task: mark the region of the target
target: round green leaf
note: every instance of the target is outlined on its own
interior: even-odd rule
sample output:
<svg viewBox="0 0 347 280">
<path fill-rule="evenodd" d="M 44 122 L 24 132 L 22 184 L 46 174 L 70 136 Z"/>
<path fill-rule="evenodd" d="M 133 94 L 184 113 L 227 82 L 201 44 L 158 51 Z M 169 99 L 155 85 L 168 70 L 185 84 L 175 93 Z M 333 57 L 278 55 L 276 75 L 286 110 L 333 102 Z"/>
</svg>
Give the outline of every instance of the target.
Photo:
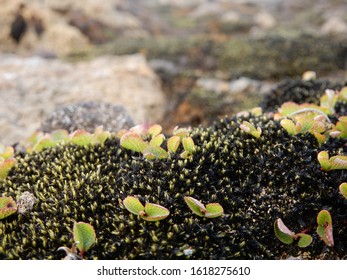
<svg viewBox="0 0 347 280">
<path fill-rule="evenodd" d="M 206 210 L 205 217 L 208 218 L 213 218 L 218 217 L 222 215 L 223 215 L 224 211 L 223 207 L 218 203 L 210 203 L 206 205 Z"/>
<path fill-rule="evenodd" d="M 184 197 L 184 199 L 189 208 L 197 215 L 202 217 L 205 216 L 206 210 L 205 206 L 199 201 L 194 198 L 190 197 Z"/>
<path fill-rule="evenodd" d="M 14 165 L 16 160 L 14 158 L 10 158 L 2 161 L 0 161 L 0 179 L 4 179 L 6 178 L 9 171 L 13 166 Z"/>
<path fill-rule="evenodd" d="M 195 149 L 195 145 L 193 139 L 190 137 L 185 137 L 182 139 L 182 143 L 185 151 L 187 151 L 189 153 L 193 153 Z"/>
<path fill-rule="evenodd" d="M 131 196 L 127 196 L 123 201 L 123 204 L 128 211 L 136 215 L 140 215 L 138 214 L 145 209 L 141 202 L 140 203 L 139 199 Z"/>
<path fill-rule="evenodd" d="M 170 213 L 168 209 L 160 205 L 151 203 L 146 203 L 144 209 L 145 214 L 140 216 L 145 220 L 150 221 L 158 221 L 163 219 L 167 217 Z"/>
<path fill-rule="evenodd" d="M 290 244 L 293 242 L 294 238 L 293 238 L 295 234 L 286 227 L 283 222 L 279 217 L 274 223 L 274 229 L 276 237 L 282 242 L 286 244 Z"/>
<path fill-rule="evenodd" d="M 152 138 L 149 144 L 150 146 L 157 147 L 161 146 L 161 145 L 165 139 L 165 136 L 163 134 L 159 134 Z"/>
<path fill-rule="evenodd" d="M 76 130 L 76 131 L 72 133 L 70 137 L 71 137 L 71 141 L 72 143 L 77 145 L 84 146 L 91 144 L 93 141 L 94 140 L 92 135 L 86 131 L 84 130 Z"/>
<path fill-rule="evenodd" d="M 146 158 L 150 159 L 157 158 L 162 159 L 167 158 L 168 154 L 163 148 L 154 146 L 149 146 L 143 150 L 143 153 Z"/>
<path fill-rule="evenodd" d="M 296 236 L 300 237 L 299 241 L 298 242 L 298 246 L 302 248 L 306 247 L 310 245 L 312 243 L 313 239 L 310 235 L 302 233 L 298 233 Z"/>
<path fill-rule="evenodd" d="M 323 226 L 327 226 L 325 225 L 330 224 L 332 223 L 332 219 L 330 214 L 329 211 L 325 210 L 322 210 L 318 213 L 317 220 L 318 225 Z"/>
<path fill-rule="evenodd" d="M 139 135 L 133 132 L 128 132 L 123 135 L 120 140 L 120 143 L 122 147 L 136 152 L 143 152 L 143 151 L 148 145 Z"/>
<path fill-rule="evenodd" d="M 148 128 L 147 134 L 151 136 L 152 138 L 160 134 L 162 130 L 162 127 L 160 125 L 156 124 L 157 125 L 152 125 L 152 126 Z"/>
<path fill-rule="evenodd" d="M 87 223 L 81 222 L 75 222 L 74 225 L 73 230 L 74 240 L 78 249 L 80 250 L 81 254 L 82 258 L 84 253 L 84 252 L 88 250 L 94 243 L 96 239 L 96 235 L 93 226 Z"/>
<path fill-rule="evenodd" d="M 339 186 L 339 190 L 342 195 L 347 199 L 347 183 L 343 183 Z"/>
<path fill-rule="evenodd" d="M 2 219 L 10 215 L 15 213 L 17 211 L 17 207 L 16 202 L 11 198 L 13 197 L 0 197 L 0 219 Z"/>
<path fill-rule="evenodd" d="M 178 136 L 173 136 L 169 138 L 167 142 L 167 146 L 168 152 L 173 153 L 175 153 L 177 150 L 179 146 L 180 142 L 180 137 Z"/>
</svg>

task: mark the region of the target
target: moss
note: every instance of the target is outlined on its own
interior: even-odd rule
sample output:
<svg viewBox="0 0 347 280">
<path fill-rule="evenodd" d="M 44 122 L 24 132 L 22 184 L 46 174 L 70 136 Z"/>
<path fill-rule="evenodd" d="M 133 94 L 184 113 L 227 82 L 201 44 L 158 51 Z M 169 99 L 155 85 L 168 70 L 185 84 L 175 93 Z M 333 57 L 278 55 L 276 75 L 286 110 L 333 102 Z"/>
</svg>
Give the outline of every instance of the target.
<svg viewBox="0 0 347 280">
<path fill-rule="evenodd" d="M 328 208 L 333 217 L 336 258 L 346 256 L 346 232 L 343 225 L 346 218 L 344 199 L 338 194 L 338 185 L 347 179 L 347 173 L 339 171 L 322 172 L 316 159 L 318 151 L 325 149 L 333 154 L 346 152 L 346 140 L 333 139 L 322 147 L 318 145 L 314 137 L 310 135 L 290 136 L 277 122 L 263 116 L 233 117 L 222 119 L 207 128 L 195 128 L 191 134 L 198 149 L 191 159 L 183 160 L 178 157 L 164 160 L 146 160 L 135 153 L 121 148 L 117 139 L 109 139 L 103 144 L 84 147 L 68 144 L 17 157 L 17 162 L 2 185 L 2 194 L 15 197 L 28 190 L 39 200 L 30 214 L 13 216 L 1 222 L 0 257 L 4 259 L 59 259 L 63 257 L 57 249 L 62 246 L 71 246 L 70 230 L 74 220 L 92 224 L 97 234 L 97 242 L 85 256 L 91 259 L 177 259 L 181 258 L 202 259 L 272 259 L 280 257 L 284 251 L 292 256 L 300 253 L 297 246 L 286 246 L 275 238 L 272 225 L 275 219 L 282 218 L 295 233 L 307 228 L 308 233 L 314 233 L 315 217 L 322 208 Z M 161 222 L 147 222 L 127 211 L 120 202 L 129 195 L 140 195 L 141 200 L 159 204 L 169 209 L 171 215 Z M 211 220 L 192 215 L 184 201 L 184 196 L 192 196 L 202 202 L 219 202 L 223 208 L 226 215 Z M 245 120 L 262 129 L 262 135 L 256 139 L 240 130 L 239 125 Z M 324 243 L 317 240 L 307 249 L 313 258 L 322 253 Z M 193 249 L 193 255 L 184 255 L 186 249 Z"/>
</svg>

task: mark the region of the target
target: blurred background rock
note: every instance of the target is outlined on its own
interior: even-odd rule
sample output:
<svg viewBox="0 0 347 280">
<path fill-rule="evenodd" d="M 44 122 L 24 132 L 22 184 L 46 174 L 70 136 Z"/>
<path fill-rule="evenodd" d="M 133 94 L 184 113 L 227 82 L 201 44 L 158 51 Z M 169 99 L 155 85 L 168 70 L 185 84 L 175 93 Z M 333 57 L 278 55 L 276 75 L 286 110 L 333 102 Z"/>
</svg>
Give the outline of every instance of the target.
<svg viewBox="0 0 347 280">
<path fill-rule="evenodd" d="M 274 0 L 123 0 L 88 1 L 73 0 L 0 0 L 0 97 L 2 101 L 0 108 L 0 142 L 10 144 L 30 135 L 54 112 L 65 106 L 76 106 L 82 102 L 104 102 L 112 106 L 123 106 L 135 124 L 147 121 L 160 123 L 168 130 L 177 125 L 207 125 L 220 116 L 258 105 L 263 96 L 285 78 L 298 78 L 307 70 L 315 70 L 319 78 L 326 78 L 342 82 L 346 81 L 347 53 L 347 3 L 343 0 L 290 0 L 286 1 Z M 116 110 L 109 110 L 109 115 L 117 119 Z M 105 125 L 111 119 L 105 116 Z"/>
</svg>

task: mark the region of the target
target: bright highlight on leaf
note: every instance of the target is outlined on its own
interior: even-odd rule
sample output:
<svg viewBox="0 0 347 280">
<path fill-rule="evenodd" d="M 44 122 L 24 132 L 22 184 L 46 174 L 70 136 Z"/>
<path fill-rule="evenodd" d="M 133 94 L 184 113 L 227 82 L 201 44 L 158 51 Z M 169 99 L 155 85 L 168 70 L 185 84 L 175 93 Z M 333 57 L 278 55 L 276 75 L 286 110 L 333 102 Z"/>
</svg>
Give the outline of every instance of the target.
<svg viewBox="0 0 347 280">
<path fill-rule="evenodd" d="M 317 229 L 317 233 L 326 244 L 331 247 L 334 246 L 333 231 L 332 223 L 332 219 L 330 213 L 326 210 L 322 210 L 318 213 L 317 217 L 317 221 L 318 225 Z"/>
<path fill-rule="evenodd" d="M 148 221 L 158 221 L 164 219 L 170 214 L 169 210 L 164 207 L 157 204 L 150 203 L 146 203 L 145 205 L 144 212 L 146 214 L 142 215 L 141 214 L 141 218 Z"/>
<path fill-rule="evenodd" d="M 298 245 L 301 249 L 302 248 L 309 246 L 312 243 L 313 239 L 310 235 L 302 233 L 295 234 L 297 235 L 295 236 L 299 237 Z"/>
<path fill-rule="evenodd" d="M 339 186 L 339 190 L 341 194 L 345 197 L 346 200 L 347 198 L 347 183 L 343 183 Z"/>
<path fill-rule="evenodd" d="M 223 215 L 224 211 L 222 207 L 219 203 L 210 203 L 206 205 L 206 208 L 201 202 L 196 199 L 192 197 L 186 196 L 184 199 L 189 208 L 197 215 L 202 217 L 211 218 L 219 217 L 219 216 Z"/>
<path fill-rule="evenodd" d="M 180 137 L 178 136 L 173 136 L 169 138 L 167 142 L 167 148 L 169 153 L 174 153 L 172 154 L 176 153 L 177 150 L 180 144 Z"/>
<path fill-rule="evenodd" d="M 3 219 L 13 214 L 17 211 L 17 207 L 16 202 L 11 198 L 13 197 L 0 197 L 0 219 Z"/>
<path fill-rule="evenodd" d="M 138 215 L 143 219 L 149 221 L 158 221 L 166 218 L 170 213 L 168 209 L 160 205 L 146 202 L 145 206 L 143 206 L 139 199 L 132 196 L 128 196 L 123 200 L 123 204 L 128 211 L 136 215 Z"/>
<path fill-rule="evenodd" d="M 274 229 L 276 237 L 282 242 L 286 244 L 290 244 L 292 243 L 294 239 L 295 233 L 291 231 L 288 229 L 280 218 L 279 218 L 275 221 L 274 225 Z"/>
<path fill-rule="evenodd" d="M 76 222 L 74 223 L 73 232 L 74 240 L 78 249 L 79 249 L 81 257 L 83 258 L 84 254 L 95 242 L 96 238 L 96 234 L 94 229 L 93 226 L 87 223 L 81 222 Z"/>
<path fill-rule="evenodd" d="M 246 133 L 247 133 L 251 135 L 256 138 L 259 138 L 261 135 L 262 131 L 260 127 L 256 128 L 255 129 L 254 125 L 246 121 L 243 121 L 241 125 L 240 123 L 240 129 Z"/>
<path fill-rule="evenodd" d="M 0 161 L 0 179 L 5 179 L 7 176 L 9 171 L 14 165 L 16 160 L 14 158 L 11 158 L 7 159 Z"/>
</svg>

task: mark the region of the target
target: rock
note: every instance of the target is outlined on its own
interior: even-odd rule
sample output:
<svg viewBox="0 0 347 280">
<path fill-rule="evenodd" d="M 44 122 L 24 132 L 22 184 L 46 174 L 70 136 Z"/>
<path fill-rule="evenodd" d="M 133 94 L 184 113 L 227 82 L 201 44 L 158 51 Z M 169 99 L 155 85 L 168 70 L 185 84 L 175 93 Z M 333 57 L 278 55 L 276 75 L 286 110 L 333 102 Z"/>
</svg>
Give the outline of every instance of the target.
<svg viewBox="0 0 347 280">
<path fill-rule="evenodd" d="M 0 55 L 0 95 L 2 102 L 0 110 L 2 132 L 0 136 L 0 141 L 8 145 L 27 137 L 40 127 L 41 122 L 45 118 L 59 106 L 64 106 L 89 101 L 102 102 L 124 106 L 129 112 L 135 123 L 141 123 L 145 121 L 160 122 L 164 113 L 166 101 L 160 87 L 159 79 L 148 66 L 145 59 L 142 55 L 133 55 L 117 57 L 112 56 L 100 57 L 90 61 L 86 61 L 73 64 L 54 59 L 47 60 L 39 57 L 22 58 L 12 55 Z"/>
<path fill-rule="evenodd" d="M 62 129 L 72 132 L 78 129 L 82 129 L 92 133 L 98 126 L 102 126 L 104 130 L 115 132 L 117 132 L 122 129 L 128 129 L 135 125 L 127 110 L 122 106 L 109 104 L 102 102 L 92 102 L 81 102 L 77 104 L 64 106 L 51 113 L 42 123 L 40 130 L 44 132 L 51 132 L 55 130 Z"/>
<path fill-rule="evenodd" d="M 321 33 L 325 35 L 327 34 L 344 35 L 347 33 L 347 23 L 343 20 L 341 18 L 337 18 L 333 17 L 335 18 L 330 18 L 322 25 L 321 29 Z"/>
</svg>

